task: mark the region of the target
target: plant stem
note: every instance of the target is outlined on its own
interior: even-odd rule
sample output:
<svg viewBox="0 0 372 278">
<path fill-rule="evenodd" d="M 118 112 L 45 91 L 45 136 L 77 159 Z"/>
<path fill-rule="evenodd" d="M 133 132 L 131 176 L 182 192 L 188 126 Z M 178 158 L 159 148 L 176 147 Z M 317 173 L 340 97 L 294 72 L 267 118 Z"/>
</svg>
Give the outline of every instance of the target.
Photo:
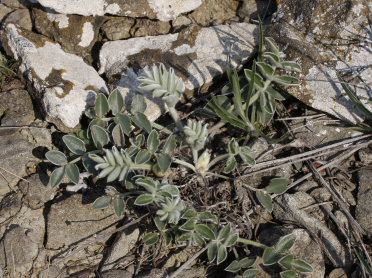
<svg viewBox="0 0 372 278">
<path fill-rule="evenodd" d="M 150 164 L 134 164 L 130 166 L 130 169 L 133 170 L 151 170 L 152 165 Z"/>
<path fill-rule="evenodd" d="M 81 157 L 80 156 L 78 157 L 77 158 L 73 160 L 68 163 L 69 164 L 75 163 L 81 160 Z"/>
<path fill-rule="evenodd" d="M 182 132 L 183 132 L 184 128 L 178 113 L 176 109 L 173 107 L 168 107 L 169 112 L 175 123 L 178 129 Z"/>
<path fill-rule="evenodd" d="M 213 166 L 220 161 L 228 158 L 230 154 L 224 154 L 220 155 L 213 159 L 208 165 L 208 169 L 209 169 Z"/>
<path fill-rule="evenodd" d="M 171 131 L 165 127 L 161 125 L 154 122 L 151 123 L 151 124 L 154 128 L 159 130 L 160 131 L 164 132 L 166 134 L 170 134 L 168 135 L 172 134 L 172 131 Z"/>
<path fill-rule="evenodd" d="M 193 157 L 194 165 L 196 165 L 198 161 L 198 151 L 192 148 L 192 153 Z"/>
<path fill-rule="evenodd" d="M 173 158 L 173 162 L 178 163 L 176 164 L 182 165 L 194 171 L 195 172 L 197 172 L 195 166 L 187 162 L 180 160 L 176 158 Z"/>
<path fill-rule="evenodd" d="M 219 174 L 218 174 L 211 172 L 207 172 L 204 174 L 217 177 L 222 178 L 228 180 L 229 178 L 229 177 Z"/>
<path fill-rule="evenodd" d="M 261 248 L 266 248 L 269 247 L 264 244 L 254 241 L 242 238 L 239 238 L 237 241 L 244 244 L 249 245 L 250 245 Z"/>
</svg>

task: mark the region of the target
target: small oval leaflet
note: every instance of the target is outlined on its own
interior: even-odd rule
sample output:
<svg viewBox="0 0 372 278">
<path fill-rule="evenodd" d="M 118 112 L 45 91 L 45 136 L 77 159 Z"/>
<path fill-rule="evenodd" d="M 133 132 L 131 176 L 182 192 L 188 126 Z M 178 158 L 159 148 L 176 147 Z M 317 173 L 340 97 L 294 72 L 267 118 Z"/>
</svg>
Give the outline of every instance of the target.
<svg viewBox="0 0 372 278">
<path fill-rule="evenodd" d="M 68 162 L 66 157 L 62 152 L 53 150 L 52 151 L 48 151 L 45 155 L 48 160 L 54 164 L 59 166 L 67 164 L 67 162 Z"/>
<path fill-rule="evenodd" d="M 69 150 L 75 154 L 79 155 L 83 155 L 86 151 L 85 143 L 80 139 L 72 135 L 64 135 L 62 138 L 63 142 L 65 143 Z"/>
</svg>

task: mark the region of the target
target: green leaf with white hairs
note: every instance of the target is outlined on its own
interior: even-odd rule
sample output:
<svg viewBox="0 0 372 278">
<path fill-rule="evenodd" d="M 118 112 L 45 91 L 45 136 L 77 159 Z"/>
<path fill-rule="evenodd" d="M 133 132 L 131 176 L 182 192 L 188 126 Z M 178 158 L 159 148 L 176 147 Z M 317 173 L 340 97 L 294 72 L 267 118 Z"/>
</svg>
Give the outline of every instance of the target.
<svg viewBox="0 0 372 278">
<path fill-rule="evenodd" d="M 139 196 L 138 196 L 135 201 L 134 204 L 140 206 L 144 206 L 150 204 L 154 201 L 154 197 L 152 195 L 148 194 L 143 194 Z"/>
<path fill-rule="evenodd" d="M 225 239 L 224 244 L 226 247 L 230 247 L 234 245 L 237 241 L 239 237 L 237 233 L 232 233 L 234 234 L 229 234 L 227 238 Z"/>
<path fill-rule="evenodd" d="M 122 131 L 122 132 L 128 136 L 131 132 L 132 131 L 131 120 L 127 115 L 119 113 L 120 114 L 117 114 L 115 118 L 118 124 L 119 124 Z"/>
<path fill-rule="evenodd" d="M 241 267 L 238 261 L 236 260 L 232 261 L 229 265 L 229 266 L 226 267 L 225 270 L 226 271 L 234 273 L 239 271 L 241 268 Z"/>
<path fill-rule="evenodd" d="M 79 155 L 83 155 L 86 151 L 86 149 L 84 141 L 80 139 L 75 136 L 71 135 L 64 135 L 62 138 L 63 141 L 69 150 L 75 154 Z"/>
<path fill-rule="evenodd" d="M 75 184 L 78 184 L 79 182 L 79 174 L 80 176 L 79 170 L 76 164 L 69 164 L 65 166 L 66 168 L 66 174 L 67 176 L 70 180 L 72 182 Z"/>
<path fill-rule="evenodd" d="M 297 63 L 292 61 L 284 61 L 283 63 L 282 61 L 280 67 L 286 70 L 294 71 L 297 72 L 301 72 L 302 70 L 301 66 Z"/>
<path fill-rule="evenodd" d="M 281 178 L 273 178 L 270 182 L 270 184 L 264 189 L 269 193 L 282 194 L 287 191 L 288 187 L 292 182 L 292 180 L 291 179 Z"/>
<path fill-rule="evenodd" d="M 135 158 L 135 163 L 137 164 L 141 164 L 145 163 L 149 161 L 151 157 L 151 155 L 148 150 L 143 149 L 141 150 L 137 153 L 137 154 Z"/>
<path fill-rule="evenodd" d="M 281 237 L 279 241 L 278 242 L 275 247 L 278 252 L 283 252 L 289 250 L 294 245 L 296 237 L 292 234 L 291 234 Z"/>
<path fill-rule="evenodd" d="M 125 138 L 124 133 L 123 133 L 119 124 L 116 124 L 112 131 L 112 137 L 115 144 L 115 145 L 120 147 L 125 146 Z"/>
<path fill-rule="evenodd" d="M 226 165 L 224 169 L 224 173 L 229 173 L 231 172 L 236 168 L 237 162 L 234 156 L 231 156 L 227 159 L 226 164 Z"/>
<path fill-rule="evenodd" d="M 218 247 L 216 263 L 217 263 L 217 265 L 225 261 L 227 257 L 227 249 L 225 245 L 219 245 Z"/>
<path fill-rule="evenodd" d="M 110 142 L 109 136 L 105 129 L 97 125 L 93 125 L 91 128 L 91 132 L 94 143 L 98 148 L 102 148 Z"/>
<path fill-rule="evenodd" d="M 300 277 L 296 271 L 292 270 L 288 270 L 281 272 L 280 275 L 281 278 L 298 278 Z"/>
<path fill-rule="evenodd" d="M 197 214 L 197 217 L 200 221 L 204 221 L 216 224 L 218 223 L 218 217 L 215 215 L 209 212 L 201 212 Z"/>
<path fill-rule="evenodd" d="M 123 213 L 125 204 L 123 199 L 119 197 L 117 197 L 113 199 L 113 205 L 116 216 L 121 216 Z"/>
<path fill-rule="evenodd" d="M 216 258 L 218 250 L 218 246 L 217 243 L 214 243 L 208 248 L 207 253 L 207 254 L 209 262 L 215 261 L 213 260 Z"/>
<path fill-rule="evenodd" d="M 157 243 L 159 239 L 159 234 L 157 233 L 151 232 L 153 233 L 148 233 L 144 236 L 143 240 L 146 245 L 153 245 Z"/>
<path fill-rule="evenodd" d="M 286 75 L 283 75 L 279 76 L 274 76 L 272 80 L 282 85 L 288 86 L 291 85 L 300 85 L 300 80 L 298 78 L 291 76 Z"/>
<path fill-rule="evenodd" d="M 276 251 L 275 248 L 271 247 L 266 247 L 262 256 L 264 266 L 265 265 L 272 265 L 278 262 L 281 258 L 281 254 Z"/>
<path fill-rule="evenodd" d="M 255 264 L 256 260 L 257 262 L 257 257 L 251 258 L 247 258 L 249 257 L 245 258 L 244 258 L 239 261 L 239 264 L 241 268 L 248 268 Z"/>
<path fill-rule="evenodd" d="M 193 231 L 195 227 L 196 221 L 197 220 L 192 219 L 187 221 L 184 224 L 178 228 L 181 230 L 184 231 Z"/>
<path fill-rule="evenodd" d="M 124 105 L 124 100 L 122 96 L 122 95 L 118 89 L 116 89 L 112 91 L 109 96 L 108 99 L 109 106 L 111 110 L 113 115 L 117 115 L 120 112 Z"/>
<path fill-rule="evenodd" d="M 256 64 L 258 68 L 262 74 L 264 76 L 268 79 L 271 80 L 273 77 L 275 71 L 273 67 L 268 64 L 264 62 L 256 62 Z"/>
<path fill-rule="evenodd" d="M 150 133 L 152 129 L 151 123 L 146 116 L 142 113 L 138 112 L 133 118 L 132 116 L 132 121 L 140 128 L 144 129 L 147 133 Z"/>
<path fill-rule="evenodd" d="M 96 99 L 95 106 L 95 110 L 96 114 L 99 118 L 103 118 L 109 111 L 109 104 L 107 98 L 103 93 L 99 93 Z"/>
<path fill-rule="evenodd" d="M 310 273 L 314 271 L 313 267 L 309 264 L 306 262 L 302 260 L 296 259 L 294 259 L 291 264 L 293 268 L 302 273 Z"/>
<path fill-rule="evenodd" d="M 147 148 L 151 153 L 155 153 L 158 149 L 158 147 L 160 143 L 159 139 L 159 135 L 157 131 L 155 129 L 151 131 L 147 139 Z"/>
<path fill-rule="evenodd" d="M 172 133 L 167 139 L 163 147 L 162 152 L 166 154 L 172 154 L 176 148 L 177 147 L 176 140 L 175 136 Z"/>
<path fill-rule="evenodd" d="M 265 37 L 265 40 L 268 44 L 271 50 L 274 54 L 279 56 L 279 47 L 278 45 L 272 37 Z"/>
<path fill-rule="evenodd" d="M 133 96 L 131 104 L 131 112 L 134 116 L 137 113 L 144 113 L 145 109 L 146 111 L 147 105 L 145 99 L 143 95 L 139 93 L 137 93 Z"/>
<path fill-rule="evenodd" d="M 171 164 L 172 160 L 170 155 L 169 154 L 161 153 L 157 155 L 156 160 L 157 158 L 157 163 L 162 171 L 165 172 L 168 170 Z"/>
<path fill-rule="evenodd" d="M 216 235 L 215 234 L 207 225 L 203 224 L 197 224 L 199 225 L 195 225 L 195 231 L 204 238 L 208 240 L 212 240 L 216 239 Z"/>
<path fill-rule="evenodd" d="M 273 204 L 271 196 L 260 191 L 257 191 L 256 194 L 256 196 L 258 200 L 264 208 L 270 212 L 274 211 L 273 210 Z"/>
<path fill-rule="evenodd" d="M 51 187 L 55 187 L 59 185 L 63 181 L 65 174 L 65 168 L 63 165 L 62 167 L 56 168 L 52 173 L 50 178 L 49 183 L 51 186 Z"/>
<path fill-rule="evenodd" d="M 229 235 L 231 231 L 231 225 L 230 223 L 226 225 L 219 231 L 218 236 L 218 240 L 225 240 Z"/>
<path fill-rule="evenodd" d="M 285 256 L 281 258 L 281 259 L 277 262 L 285 268 L 288 269 L 292 269 L 292 264 L 294 257 L 292 254 L 289 254 Z"/>
<path fill-rule="evenodd" d="M 96 199 L 93 204 L 93 208 L 96 209 L 104 209 L 108 207 L 111 203 L 112 202 L 112 198 L 107 196 L 103 196 Z"/>
<path fill-rule="evenodd" d="M 249 270 L 245 270 L 243 273 L 242 277 L 245 278 L 253 278 L 257 275 L 255 274 L 258 274 L 259 270 L 255 269 L 247 269 Z"/>
<path fill-rule="evenodd" d="M 55 165 L 61 166 L 67 164 L 67 162 L 68 162 L 66 157 L 62 152 L 53 150 L 52 151 L 48 151 L 45 155 L 48 160 Z"/>
</svg>

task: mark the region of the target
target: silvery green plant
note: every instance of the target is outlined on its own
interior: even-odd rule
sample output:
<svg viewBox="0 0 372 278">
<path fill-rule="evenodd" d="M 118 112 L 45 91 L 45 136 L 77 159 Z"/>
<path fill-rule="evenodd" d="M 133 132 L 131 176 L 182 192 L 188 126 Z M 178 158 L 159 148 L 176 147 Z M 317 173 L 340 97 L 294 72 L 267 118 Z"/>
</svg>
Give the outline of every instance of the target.
<svg viewBox="0 0 372 278">
<path fill-rule="evenodd" d="M 283 60 L 284 53 L 280 51 L 279 47 L 273 38 L 269 37 L 264 38 L 262 26 L 260 24 L 260 46 L 258 58 L 253 63 L 252 69 L 244 69 L 245 78 L 239 76 L 236 70 L 227 69 L 229 81 L 229 85 L 224 88 L 222 95 L 214 96 L 208 104 L 213 111 L 224 123 L 228 123 L 247 132 L 249 135 L 260 135 L 265 137 L 261 131 L 272 119 L 276 110 L 276 100 L 284 100 L 284 98 L 277 89 L 277 85 L 286 86 L 300 85 L 299 79 L 291 75 L 286 75 L 281 73 L 282 71 L 289 72 L 301 72 L 301 66 L 295 62 Z M 269 49 L 265 52 L 265 46 L 264 41 L 266 41 Z M 233 95 L 231 100 L 225 95 L 231 93 Z"/>
</svg>

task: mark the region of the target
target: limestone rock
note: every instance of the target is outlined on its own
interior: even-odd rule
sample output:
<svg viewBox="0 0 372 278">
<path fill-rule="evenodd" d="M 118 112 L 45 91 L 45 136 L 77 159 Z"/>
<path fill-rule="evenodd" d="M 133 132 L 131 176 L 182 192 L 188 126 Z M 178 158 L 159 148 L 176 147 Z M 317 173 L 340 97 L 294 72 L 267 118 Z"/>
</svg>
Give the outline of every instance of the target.
<svg viewBox="0 0 372 278">
<path fill-rule="evenodd" d="M 366 232 L 370 239 L 372 237 L 372 224 L 371 220 L 372 214 L 372 182 L 371 184 L 372 176 L 372 171 L 367 169 L 359 171 L 358 175 L 359 183 L 357 199 L 356 214 L 356 220 Z"/>
<path fill-rule="evenodd" d="M 239 4 L 239 0 L 228 0 L 230 1 L 222 0 L 204 0 L 202 5 L 187 16 L 194 22 L 201 25 L 206 26 L 222 24 L 231 19 L 236 19 L 237 11 Z"/>
<path fill-rule="evenodd" d="M 104 81 L 93 68 L 85 63 L 82 58 L 75 55 L 64 52 L 59 44 L 51 41 L 45 37 L 19 28 L 12 24 L 8 24 L 5 29 L 5 34 L 4 45 L 13 57 L 21 62 L 20 69 L 27 77 L 28 81 L 32 84 L 34 91 L 32 95 L 36 103 L 38 103 L 47 120 L 56 124 L 61 130 L 68 131 L 76 127 L 79 123 L 80 116 L 86 108 L 94 104 L 96 93 L 100 91 L 108 92 Z"/>
<path fill-rule="evenodd" d="M 308 213 L 308 210 L 301 209 L 311 204 L 309 202 L 311 196 L 303 192 L 299 192 L 292 195 L 286 193 L 276 198 L 277 203 L 275 204 L 273 214 L 274 212 L 275 219 L 282 221 L 289 221 L 294 222 L 310 231 L 313 234 L 320 234 L 323 236 L 319 239 L 323 242 L 325 248 L 327 249 L 332 261 L 333 265 L 337 267 L 343 267 L 351 265 L 350 255 L 346 247 L 339 241 L 337 237 L 324 223 Z"/>
<path fill-rule="evenodd" d="M 122 233 L 118 234 L 116 239 L 112 246 L 108 251 L 109 253 L 102 267 L 102 271 L 108 270 L 114 268 L 115 264 L 119 259 L 124 257 L 134 248 L 137 241 L 139 237 L 139 229 L 135 229 L 135 230 L 131 232 L 127 235 L 128 234 Z"/>
<path fill-rule="evenodd" d="M 111 17 L 102 25 L 101 29 L 105 37 L 109 40 L 115 41 L 118 40 L 125 39 L 130 37 L 130 31 L 135 22 L 135 20 L 131 18 L 123 17 Z"/>
<path fill-rule="evenodd" d="M 77 194 L 71 196 L 66 199 L 52 205 L 49 213 L 47 217 L 47 228 L 48 234 L 46 246 L 47 248 L 56 249 L 66 247 L 83 239 L 91 237 L 96 233 L 103 230 L 107 232 L 115 228 L 114 224 L 118 219 L 112 212 L 110 209 L 102 210 L 97 210 L 93 209 L 92 204 L 84 204 L 82 195 Z M 102 239 L 103 243 L 107 239 Z"/>
<path fill-rule="evenodd" d="M 0 268 L 7 268 L 11 277 L 29 277 L 27 273 L 31 270 L 33 261 L 36 257 L 38 253 L 38 244 L 27 229 L 17 225 L 11 225 L 3 237 L 0 242 Z"/>
<path fill-rule="evenodd" d="M 26 8 L 30 7 L 32 1 L 26 0 L 1 0 L 1 3 L 11 8 L 16 9 L 22 8 Z"/>
<path fill-rule="evenodd" d="M 22 180 L 18 186 L 23 194 L 26 202 L 27 202 L 31 209 L 36 209 L 43 208 L 45 203 L 53 199 L 56 193 L 56 190 L 48 185 L 48 180 L 45 178 L 43 183 L 37 173 L 28 178 L 27 182 Z"/>
<path fill-rule="evenodd" d="M 9 14 L 5 19 L 3 24 L 5 25 L 9 23 L 12 23 L 18 25 L 18 26 L 30 31 L 32 30 L 32 23 L 30 13 L 28 9 L 18 9 Z"/>
<path fill-rule="evenodd" d="M 21 210 L 22 204 L 22 194 L 14 192 L 12 192 L 8 194 L 1 200 L 0 205 L 0 223 L 3 223 L 12 217 L 13 217 Z"/>
<path fill-rule="evenodd" d="M 25 126 L 31 124 L 35 118 L 34 108 L 30 96 L 26 90 L 18 89 L 13 89 L 13 90 L 0 93 L 0 118 L 1 116 L 0 125 L 3 126 Z"/>
<path fill-rule="evenodd" d="M 0 180 L 0 199 L 7 193 L 14 189 L 21 177 L 25 176 L 27 173 L 27 164 L 30 162 L 36 162 L 37 160 L 32 154 L 32 150 L 34 145 L 29 142 L 16 133 L 7 135 L 2 135 L 0 132 L 0 173 L 1 171 Z"/>
<path fill-rule="evenodd" d="M 13 11 L 13 9 L 9 8 L 9 7 L 2 4 L 0 4 L 0 22 L 2 22 L 4 18 L 6 18 L 7 15 Z"/>
<path fill-rule="evenodd" d="M 99 275 L 103 278 L 131 278 L 134 276 L 131 273 L 125 270 L 111 270 L 109 271 L 103 272 L 103 273 Z"/>
<path fill-rule="evenodd" d="M 40 33 L 59 43 L 64 51 L 81 56 L 88 61 L 91 61 L 91 54 L 90 52 L 97 39 L 99 29 L 104 21 L 104 17 L 93 17 L 91 16 L 87 17 L 76 15 L 57 14 L 37 8 L 33 8 L 32 11 L 33 18 L 36 30 Z"/>
<path fill-rule="evenodd" d="M 162 21 L 168 21 L 175 18 L 180 14 L 192 11 L 193 10 L 202 4 L 202 0 L 191 0 L 187 1 L 177 0 L 139 0 L 135 1 L 119 0 L 99 0 L 95 1 L 87 0 L 67 0 L 63 1 L 55 0 L 29 0 L 35 2 L 58 13 L 65 14 L 75 14 L 87 16 L 94 15 L 102 15 L 109 14 L 121 16 L 138 17 L 147 17 L 153 19 L 158 19 Z"/>
<path fill-rule="evenodd" d="M 115 84 L 125 97 L 130 98 L 138 88 L 139 83 L 136 78 L 143 73 L 142 68 L 161 62 L 168 66 L 172 66 L 178 75 L 183 78 L 187 89 L 186 96 L 191 98 L 195 90 L 203 93 L 211 83 L 213 79 L 222 75 L 228 65 L 228 56 L 232 67 L 238 67 L 248 60 L 254 51 L 256 26 L 248 23 L 231 24 L 206 28 L 194 27 L 185 29 L 179 33 L 173 34 L 135 38 L 121 41 L 107 42 L 103 45 L 100 54 L 100 73 L 105 73 L 109 77 L 114 75 L 121 74 L 120 80 Z M 147 109 L 151 112 L 151 120 L 156 119 L 165 110 L 150 98 L 153 105 Z"/>
<path fill-rule="evenodd" d="M 362 26 L 369 26 L 368 19 L 372 5 L 370 1 L 353 0 L 347 1 L 333 0 L 325 2 L 321 0 L 306 2 L 299 0 L 282 0 L 280 4 L 273 24 L 268 31 L 268 35 L 273 36 L 280 43 L 287 46 L 286 53 L 289 59 L 298 61 L 302 66 L 303 70 L 299 77 L 304 80 L 301 86 L 288 88 L 291 94 L 312 107 L 331 114 L 343 120 L 355 123 L 361 120 L 362 115 L 345 93 L 338 82 L 335 72 L 340 72 L 346 81 L 357 84 L 356 91 L 363 103 L 367 103 L 371 100 L 366 91 L 367 85 L 372 79 L 372 70 L 368 63 L 370 59 L 371 45 L 360 39 L 369 36 L 367 28 Z"/>
</svg>

